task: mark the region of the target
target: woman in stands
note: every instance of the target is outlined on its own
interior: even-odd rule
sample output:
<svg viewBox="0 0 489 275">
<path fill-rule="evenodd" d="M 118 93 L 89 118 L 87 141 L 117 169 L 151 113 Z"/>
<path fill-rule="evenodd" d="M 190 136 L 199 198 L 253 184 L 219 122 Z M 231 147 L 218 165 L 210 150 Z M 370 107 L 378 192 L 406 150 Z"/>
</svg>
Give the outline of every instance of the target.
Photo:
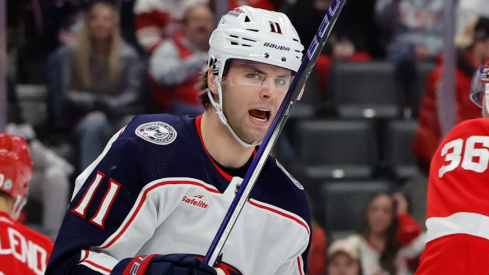
<svg viewBox="0 0 489 275">
<path fill-rule="evenodd" d="M 347 237 L 359 243 L 361 268 L 364 275 L 382 275 L 386 274 L 395 275 L 404 275 L 413 274 L 419 261 L 419 257 L 424 249 L 425 234 L 415 220 L 408 214 L 408 204 L 405 197 L 400 193 L 389 194 L 385 193 L 381 193 L 373 196 L 368 205 L 360 233 Z"/>
<path fill-rule="evenodd" d="M 73 45 L 63 45 L 53 53 L 48 62 L 48 71 L 50 78 L 50 91 L 53 103 L 52 108 L 56 128 L 74 130 L 79 140 L 80 163 L 81 169 L 86 168 L 102 151 L 110 136 L 124 124 L 123 119 L 137 111 L 138 103 L 144 71 L 144 64 L 135 50 L 123 41 L 120 34 L 118 10 L 112 4 L 105 2 L 97 2 L 87 11 L 77 43 Z"/>
</svg>

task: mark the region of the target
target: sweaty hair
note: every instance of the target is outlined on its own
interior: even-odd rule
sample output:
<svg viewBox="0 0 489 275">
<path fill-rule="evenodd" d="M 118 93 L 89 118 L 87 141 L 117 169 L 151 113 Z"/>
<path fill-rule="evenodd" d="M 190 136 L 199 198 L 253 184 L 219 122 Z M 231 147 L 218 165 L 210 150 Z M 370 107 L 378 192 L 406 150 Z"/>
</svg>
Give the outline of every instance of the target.
<svg viewBox="0 0 489 275">
<path fill-rule="evenodd" d="M 196 90 L 204 90 L 204 92 L 198 96 L 198 98 L 201 103 L 206 109 L 210 107 L 212 105 L 208 97 L 206 89 L 208 88 L 208 70 L 213 70 L 215 67 L 212 63 L 209 67 L 209 69 L 203 72 L 201 76 L 195 86 Z M 226 76 L 229 70 L 229 65 L 231 60 L 230 59 L 226 61 L 226 62 L 223 73 L 223 76 Z"/>
<path fill-rule="evenodd" d="M 199 78 L 199 81 L 196 83 L 195 88 L 195 89 L 199 90 L 203 90 L 203 91 L 198 97 L 199 100 L 203 106 L 207 109 L 211 104 L 207 94 L 208 82 L 208 70 L 207 70 L 203 72 Z"/>
</svg>

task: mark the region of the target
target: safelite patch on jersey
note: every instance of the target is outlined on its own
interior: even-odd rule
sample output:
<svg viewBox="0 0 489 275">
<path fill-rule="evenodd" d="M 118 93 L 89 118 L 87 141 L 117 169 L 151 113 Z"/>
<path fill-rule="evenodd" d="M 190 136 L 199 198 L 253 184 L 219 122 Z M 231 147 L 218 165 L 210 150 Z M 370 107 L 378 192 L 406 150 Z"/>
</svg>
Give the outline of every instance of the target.
<svg viewBox="0 0 489 275">
<path fill-rule="evenodd" d="M 145 140 L 158 145 L 167 145 L 173 142 L 177 138 L 177 133 L 175 129 L 170 125 L 164 122 L 158 121 L 154 121 L 156 122 L 151 122 L 140 125 L 135 131 L 136 135 L 140 137 Z"/>
</svg>

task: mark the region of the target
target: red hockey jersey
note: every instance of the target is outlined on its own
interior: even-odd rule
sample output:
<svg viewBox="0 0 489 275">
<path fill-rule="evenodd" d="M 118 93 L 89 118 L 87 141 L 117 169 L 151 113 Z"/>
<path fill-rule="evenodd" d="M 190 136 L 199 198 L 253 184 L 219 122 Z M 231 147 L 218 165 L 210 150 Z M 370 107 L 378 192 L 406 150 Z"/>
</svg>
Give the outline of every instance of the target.
<svg viewBox="0 0 489 275">
<path fill-rule="evenodd" d="M 48 238 L 39 233 L 34 231 L 17 221 L 11 219 L 9 215 L 4 212 L 0 212 L 0 274 L 11 275 L 21 274 L 25 275 L 34 274 L 44 274 L 53 246 L 52 241 Z"/>
<path fill-rule="evenodd" d="M 488 170 L 489 158 L 489 119 L 485 118 L 468 120 L 456 126 L 443 140 L 432 159 L 430 171 L 428 191 L 427 230 L 426 247 L 421 258 L 421 263 L 416 275 L 437 274 L 458 274 L 485 275 L 489 274 L 489 214 L 489 174 Z"/>
</svg>

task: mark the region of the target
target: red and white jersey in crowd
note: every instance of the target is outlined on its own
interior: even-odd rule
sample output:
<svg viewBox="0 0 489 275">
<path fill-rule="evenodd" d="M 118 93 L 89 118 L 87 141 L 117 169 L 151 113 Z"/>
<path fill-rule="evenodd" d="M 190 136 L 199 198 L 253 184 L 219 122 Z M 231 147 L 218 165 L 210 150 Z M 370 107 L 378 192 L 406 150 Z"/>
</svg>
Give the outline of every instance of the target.
<svg viewBox="0 0 489 275">
<path fill-rule="evenodd" d="M 455 127 L 443 140 L 432 159 L 429 179 L 427 208 L 427 243 L 421 259 L 421 263 L 416 275 L 434 274 L 467 274 L 476 275 L 489 273 L 489 174 L 488 170 L 489 158 L 489 119 L 485 118 L 464 121 Z"/>
<path fill-rule="evenodd" d="M 176 31 L 181 30 L 182 22 L 185 10 L 190 6 L 200 2 L 205 3 L 209 2 L 206 0 L 181 0 L 177 1 L 173 0 L 137 0 L 134 5 L 134 19 L 136 35 L 138 41 L 143 48 L 150 53 L 167 38 L 170 38 Z"/>
<path fill-rule="evenodd" d="M 208 54 L 199 50 L 191 44 L 182 32 L 177 32 L 172 38 L 167 40 L 155 49 L 149 61 L 149 82 L 152 96 L 160 110 L 165 110 L 171 106 L 176 100 L 188 104 L 201 105 L 198 96 L 205 91 L 195 89 L 195 86 L 198 82 L 202 74 L 207 68 L 207 64 Z"/>
<path fill-rule="evenodd" d="M 0 274 L 5 275 L 15 275 L 20 274 L 24 275 L 37 274 L 44 274 L 47 264 L 53 248 L 53 243 L 49 238 L 29 228 L 17 221 L 11 219 L 10 215 L 4 212 L 0 212 Z"/>
</svg>

